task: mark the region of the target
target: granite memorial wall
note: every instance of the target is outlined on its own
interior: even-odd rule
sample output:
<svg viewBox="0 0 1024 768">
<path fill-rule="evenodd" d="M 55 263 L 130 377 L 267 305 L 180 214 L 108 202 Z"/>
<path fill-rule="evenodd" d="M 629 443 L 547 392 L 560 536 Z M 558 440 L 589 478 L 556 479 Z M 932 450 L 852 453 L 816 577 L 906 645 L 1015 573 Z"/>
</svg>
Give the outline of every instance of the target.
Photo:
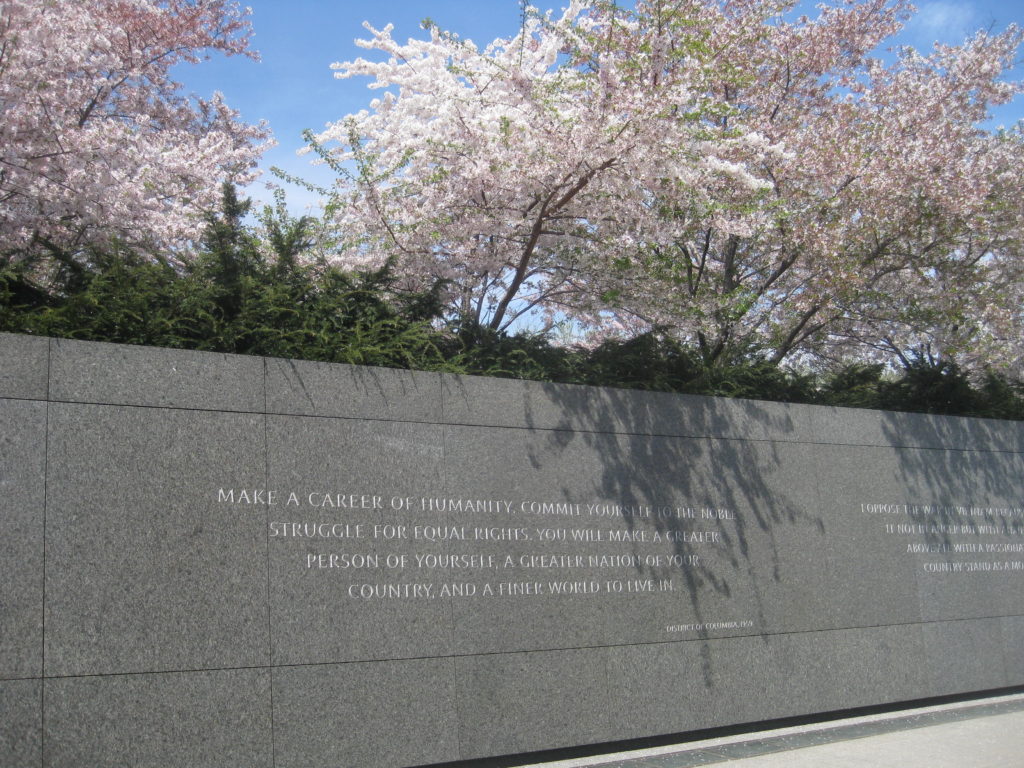
<svg viewBox="0 0 1024 768">
<path fill-rule="evenodd" d="M 0 766 L 414 766 L 604 742 L 1024 684 L 1024 424 L 670 395 L 0 335 Z"/>
</svg>

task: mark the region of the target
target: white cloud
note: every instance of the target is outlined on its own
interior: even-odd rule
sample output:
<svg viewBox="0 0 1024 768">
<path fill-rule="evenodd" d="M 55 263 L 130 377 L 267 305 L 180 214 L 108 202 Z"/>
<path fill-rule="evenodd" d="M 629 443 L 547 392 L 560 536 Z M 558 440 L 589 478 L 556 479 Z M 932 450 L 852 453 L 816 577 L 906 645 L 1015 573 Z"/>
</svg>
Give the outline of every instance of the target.
<svg viewBox="0 0 1024 768">
<path fill-rule="evenodd" d="M 947 2 L 943 0 L 923 0 L 917 4 L 918 10 L 908 24 L 907 32 L 920 42 L 929 45 L 937 41 L 948 43 L 960 43 L 969 35 L 982 26 L 980 15 L 971 3 L 957 2 Z"/>
</svg>

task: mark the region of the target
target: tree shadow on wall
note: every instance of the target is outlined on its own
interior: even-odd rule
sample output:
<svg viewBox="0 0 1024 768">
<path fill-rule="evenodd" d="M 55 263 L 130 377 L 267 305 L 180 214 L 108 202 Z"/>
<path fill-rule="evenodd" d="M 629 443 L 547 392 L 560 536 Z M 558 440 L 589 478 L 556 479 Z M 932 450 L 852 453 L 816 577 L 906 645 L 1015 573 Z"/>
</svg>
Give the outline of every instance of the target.
<svg viewBox="0 0 1024 768">
<path fill-rule="evenodd" d="M 900 501 L 908 505 L 907 519 L 921 530 L 919 539 L 935 551 L 950 550 L 956 545 L 1011 541 L 1024 544 L 1024 491 L 1021 486 L 1024 475 L 1024 423 L 906 413 L 882 413 L 882 433 L 896 451 L 898 472 L 909 497 Z"/>
<path fill-rule="evenodd" d="M 776 611 L 769 602 L 786 590 L 786 541 L 791 537 L 824 537 L 825 530 L 805 468 L 793 467 L 793 443 L 805 438 L 803 420 L 807 411 L 780 404 L 598 388 L 534 384 L 525 393 L 526 425 L 548 432 L 542 448 L 529 458 L 536 468 L 553 452 L 580 450 L 598 459 L 601 475 L 594 488 L 604 503 L 652 510 L 650 515 L 624 514 L 619 518 L 629 537 L 667 540 L 673 556 L 651 564 L 644 559 L 644 544 L 632 543 L 637 577 L 683 584 L 676 594 L 673 624 L 694 628 L 680 635 L 636 638 L 640 643 L 698 639 L 704 685 L 713 688 L 712 638 L 760 634 L 765 641 Z M 713 625 L 742 618 L 752 623 L 748 626 L 716 629 Z M 565 486 L 560 491 L 568 501 L 573 490 Z M 659 514 L 664 508 L 692 513 Z"/>
</svg>

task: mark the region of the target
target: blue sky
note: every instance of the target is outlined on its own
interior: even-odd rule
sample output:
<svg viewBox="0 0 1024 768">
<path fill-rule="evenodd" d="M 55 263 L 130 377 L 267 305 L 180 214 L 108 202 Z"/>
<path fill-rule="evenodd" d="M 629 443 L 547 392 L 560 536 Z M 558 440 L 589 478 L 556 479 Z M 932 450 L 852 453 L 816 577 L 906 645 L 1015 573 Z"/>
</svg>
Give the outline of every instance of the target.
<svg viewBox="0 0 1024 768">
<path fill-rule="evenodd" d="M 362 25 L 364 19 L 377 27 L 393 22 L 397 40 L 424 35 L 419 24 L 427 16 L 444 28 L 482 45 L 498 37 L 510 37 L 518 28 L 520 12 L 518 0 L 377 0 L 371 3 L 346 0 L 242 0 L 252 8 L 253 47 L 260 52 L 261 61 L 219 57 L 195 66 L 182 66 L 173 73 L 187 91 L 206 97 L 218 89 L 247 122 L 267 120 L 279 145 L 265 154 L 262 167 L 278 166 L 295 175 L 325 183 L 331 178 L 325 169 L 313 169 L 308 157 L 298 157 L 303 129 L 321 130 L 326 124 L 366 107 L 376 94 L 367 89 L 367 79 L 337 80 L 330 68 L 332 62 L 352 60 L 365 52 L 354 44 L 355 39 L 368 36 Z M 1010 23 L 1024 24 L 1024 0 L 980 0 L 960 2 L 953 0 L 919 0 L 917 14 L 896 42 L 927 50 L 934 42 L 957 43 L 980 28 L 1002 31 Z M 995 123 L 1009 125 L 1024 117 L 1024 99 L 1019 98 L 996 114 Z M 295 212 L 314 202 L 312 195 L 289 187 L 289 204 Z M 259 183 L 248 193 L 260 201 L 270 197 Z M 561 0 L 546 4 L 532 0 L 539 8 L 561 8 Z M 1018 77 L 1024 79 L 1024 67 L 1018 67 Z"/>
</svg>

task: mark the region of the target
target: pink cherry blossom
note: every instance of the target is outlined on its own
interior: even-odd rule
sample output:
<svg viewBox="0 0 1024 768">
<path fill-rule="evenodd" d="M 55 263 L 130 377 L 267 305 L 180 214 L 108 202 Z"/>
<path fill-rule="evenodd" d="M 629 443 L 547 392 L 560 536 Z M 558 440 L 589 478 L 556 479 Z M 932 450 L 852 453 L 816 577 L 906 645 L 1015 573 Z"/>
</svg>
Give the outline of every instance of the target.
<svg viewBox="0 0 1024 768">
<path fill-rule="evenodd" d="M 315 138 L 340 173 L 331 214 L 344 242 L 337 260 L 349 266 L 394 262 L 410 286 L 446 280 L 451 315 L 501 329 L 534 312 L 542 325 L 568 319 L 574 328 L 599 334 L 659 328 L 699 345 L 709 362 L 753 344 L 780 361 L 891 357 L 923 344 L 968 363 L 1010 363 L 1021 358 L 1021 238 L 1024 221 L 1024 145 L 1019 129 L 997 133 L 980 128 L 991 106 L 1008 102 L 1021 88 L 1004 80 L 1022 39 L 1017 27 L 925 53 L 905 49 L 884 62 L 876 52 L 913 12 L 903 0 L 853 0 L 820 7 L 815 18 L 790 19 L 787 0 L 649 0 L 627 10 L 612 2 L 576 0 L 559 14 L 529 11 L 518 34 L 482 47 L 432 27 L 425 38 L 400 43 L 385 29 L 368 28 L 367 57 L 335 65 L 338 77 L 367 77 L 381 93 L 368 109 L 340 120 Z"/>
<path fill-rule="evenodd" d="M 212 53 L 255 56 L 248 48 L 250 28 L 245 12 L 228 0 L 74 0 L 1 0 L 0 15 L 0 260 L 19 259 L 34 251 L 68 252 L 112 238 L 170 249 L 195 236 L 201 227 L 199 213 L 217 203 L 220 179 L 250 180 L 267 129 L 243 125 L 218 93 L 211 100 L 185 99 L 167 73 L 179 62 L 197 63 Z"/>
</svg>

